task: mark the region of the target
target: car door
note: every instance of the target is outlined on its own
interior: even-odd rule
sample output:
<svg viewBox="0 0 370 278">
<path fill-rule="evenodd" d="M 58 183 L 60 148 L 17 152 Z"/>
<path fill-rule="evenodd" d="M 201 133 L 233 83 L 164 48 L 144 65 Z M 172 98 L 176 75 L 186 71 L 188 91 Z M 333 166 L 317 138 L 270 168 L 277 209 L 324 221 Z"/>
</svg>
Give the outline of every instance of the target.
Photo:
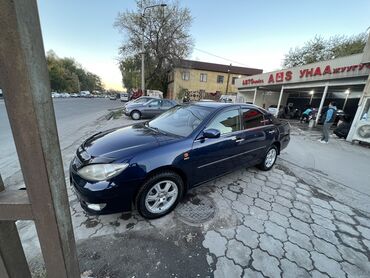
<svg viewBox="0 0 370 278">
<path fill-rule="evenodd" d="M 240 114 L 239 107 L 233 105 L 233 108 L 220 111 L 210 122 L 204 129 L 215 129 L 219 130 L 221 134 L 219 138 L 209 138 L 203 139 L 201 135 L 194 141 L 192 150 L 189 157 L 192 159 L 193 174 L 194 182 L 199 183 L 223 174 L 230 171 L 235 168 L 238 163 L 238 156 L 240 151 L 239 146 L 240 132 L 241 134 L 240 123 Z"/>
<path fill-rule="evenodd" d="M 146 116 L 150 117 L 154 117 L 160 114 L 161 112 L 161 110 L 162 100 L 158 99 L 154 99 L 150 101 L 146 104 L 146 108 L 145 110 Z"/>
<path fill-rule="evenodd" d="M 274 132 L 274 126 L 265 124 L 266 120 L 263 113 L 259 110 L 255 108 L 245 107 L 241 107 L 241 113 L 242 133 L 240 137 L 243 139 L 240 143 L 241 151 L 240 162 L 247 166 L 255 165 L 257 163 L 263 158 L 268 147 L 271 145 Z"/>
</svg>

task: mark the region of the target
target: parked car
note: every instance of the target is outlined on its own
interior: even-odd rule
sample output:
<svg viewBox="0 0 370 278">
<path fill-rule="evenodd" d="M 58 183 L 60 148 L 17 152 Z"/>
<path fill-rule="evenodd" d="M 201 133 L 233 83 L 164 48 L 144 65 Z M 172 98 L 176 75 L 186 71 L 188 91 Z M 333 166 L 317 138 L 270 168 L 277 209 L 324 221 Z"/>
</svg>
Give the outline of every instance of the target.
<svg viewBox="0 0 370 278">
<path fill-rule="evenodd" d="M 81 91 L 79 95 L 81 96 L 79 97 L 87 97 L 91 96 L 91 95 L 90 91 Z"/>
<path fill-rule="evenodd" d="M 236 101 L 237 95 L 221 95 L 219 99 L 219 102 L 231 103 L 235 103 Z"/>
<path fill-rule="evenodd" d="M 129 100 L 129 93 L 120 93 L 120 98 L 121 102 L 128 102 Z"/>
<path fill-rule="evenodd" d="M 142 118 L 149 118 L 157 116 L 169 109 L 177 105 L 177 102 L 173 100 L 166 99 L 162 99 L 154 98 L 155 99 L 151 99 L 146 102 L 135 102 L 129 103 L 125 105 L 123 111 L 126 116 L 130 116 L 133 120 L 138 120 Z"/>
<path fill-rule="evenodd" d="M 109 98 L 111 100 L 117 100 L 118 98 L 116 94 L 112 95 L 110 95 Z"/>
<path fill-rule="evenodd" d="M 280 112 L 283 112 L 283 108 L 281 104 L 279 109 L 280 110 L 278 110 L 277 105 L 270 105 L 267 110 L 272 114 L 274 115 L 278 115 L 278 111 L 279 113 L 280 115 Z"/>
<path fill-rule="evenodd" d="M 162 92 L 158 90 L 147 90 L 146 93 L 147 96 L 158 98 L 163 98 L 163 92 Z"/>
<path fill-rule="evenodd" d="M 248 167 L 256 165 L 262 170 L 266 171 L 272 168 L 280 151 L 288 145 L 290 138 L 290 124 L 276 118 L 265 110 L 253 105 L 210 102 L 183 105 L 174 107 L 151 121 L 139 123 L 134 125 L 98 133 L 89 138 L 79 147 L 73 160 L 70 165 L 70 181 L 83 208 L 90 213 L 104 214 L 132 210 L 132 203 L 142 216 L 148 218 L 158 218 L 170 212 L 184 196 L 189 189 L 242 167 Z"/>
<path fill-rule="evenodd" d="M 60 96 L 60 94 L 56 92 L 52 92 L 52 98 L 59 98 Z"/>
</svg>

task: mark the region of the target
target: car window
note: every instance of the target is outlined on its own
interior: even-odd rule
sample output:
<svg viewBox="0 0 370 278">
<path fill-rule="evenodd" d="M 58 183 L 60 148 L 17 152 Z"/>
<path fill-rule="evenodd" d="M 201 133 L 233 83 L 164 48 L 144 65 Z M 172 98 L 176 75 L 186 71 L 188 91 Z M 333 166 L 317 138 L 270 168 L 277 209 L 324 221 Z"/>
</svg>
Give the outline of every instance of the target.
<svg viewBox="0 0 370 278">
<path fill-rule="evenodd" d="M 151 99 L 145 98 L 139 98 L 133 101 L 136 103 L 145 103 L 149 101 Z"/>
<path fill-rule="evenodd" d="M 159 107 L 161 103 L 161 100 L 153 100 L 149 102 L 148 101 L 148 106 L 151 107 Z"/>
<path fill-rule="evenodd" d="M 265 125 L 264 124 L 264 118 L 263 114 L 259 111 L 255 109 L 252 109 L 242 108 L 242 123 L 243 129 L 248 129 L 257 127 Z"/>
<path fill-rule="evenodd" d="M 172 107 L 173 106 L 172 102 L 171 102 L 167 100 L 162 100 L 162 107 Z"/>
<path fill-rule="evenodd" d="M 232 109 L 234 110 L 230 110 L 223 112 L 216 116 L 208 126 L 207 129 L 215 129 L 219 130 L 221 134 L 224 134 L 237 131 L 240 130 L 240 119 L 239 110 L 237 109 Z"/>
<path fill-rule="evenodd" d="M 176 106 L 170 109 L 163 113 L 158 117 L 149 122 L 148 126 L 165 132 L 185 137 L 191 134 L 201 123 L 210 113 L 210 110 L 206 108 L 197 106 Z"/>
</svg>

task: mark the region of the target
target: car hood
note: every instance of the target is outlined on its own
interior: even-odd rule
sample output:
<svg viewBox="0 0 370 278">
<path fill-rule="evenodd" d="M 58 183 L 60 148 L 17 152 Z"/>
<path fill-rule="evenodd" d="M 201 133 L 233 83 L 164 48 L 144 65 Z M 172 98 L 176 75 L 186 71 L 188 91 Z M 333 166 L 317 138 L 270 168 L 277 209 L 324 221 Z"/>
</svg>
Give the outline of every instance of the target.
<svg viewBox="0 0 370 278">
<path fill-rule="evenodd" d="M 135 108 L 143 106 L 143 103 L 128 103 L 124 106 L 127 108 Z"/>
<path fill-rule="evenodd" d="M 111 130 L 99 133 L 96 134 L 89 138 L 83 143 L 82 147 L 92 159 L 99 157 L 107 158 L 112 160 L 123 159 L 129 159 L 138 153 L 148 149 L 157 147 L 162 140 L 158 140 L 158 133 L 151 129 L 147 128 L 144 124 L 140 123 L 135 125 Z"/>
</svg>

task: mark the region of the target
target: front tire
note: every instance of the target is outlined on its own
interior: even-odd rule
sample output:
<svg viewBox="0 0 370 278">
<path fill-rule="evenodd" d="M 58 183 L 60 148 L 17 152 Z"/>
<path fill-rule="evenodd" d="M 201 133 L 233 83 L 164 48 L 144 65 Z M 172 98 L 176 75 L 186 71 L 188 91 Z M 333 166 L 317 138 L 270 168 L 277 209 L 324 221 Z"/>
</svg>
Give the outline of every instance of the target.
<svg viewBox="0 0 370 278">
<path fill-rule="evenodd" d="M 135 111 L 131 112 L 131 118 L 134 120 L 140 120 L 141 116 L 141 113 L 138 111 Z"/>
<path fill-rule="evenodd" d="M 148 179 L 144 184 L 138 193 L 135 202 L 136 207 L 138 211 L 144 218 L 153 219 L 161 217 L 171 212 L 175 208 L 182 197 L 184 192 L 184 185 L 183 181 L 180 176 L 173 172 L 168 171 L 164 171 L 157 174 Z"/>
<path fill-rule="evenodd" d="M 266 171 L 267 171 L 271 170 L 275 163 L 277 158 L 278 151 L 276 146 L 274 145 L 272 145 L 267 152 L 264 158 L 262 163 L 256 166 L 261 170 Z"/>
</svg>

